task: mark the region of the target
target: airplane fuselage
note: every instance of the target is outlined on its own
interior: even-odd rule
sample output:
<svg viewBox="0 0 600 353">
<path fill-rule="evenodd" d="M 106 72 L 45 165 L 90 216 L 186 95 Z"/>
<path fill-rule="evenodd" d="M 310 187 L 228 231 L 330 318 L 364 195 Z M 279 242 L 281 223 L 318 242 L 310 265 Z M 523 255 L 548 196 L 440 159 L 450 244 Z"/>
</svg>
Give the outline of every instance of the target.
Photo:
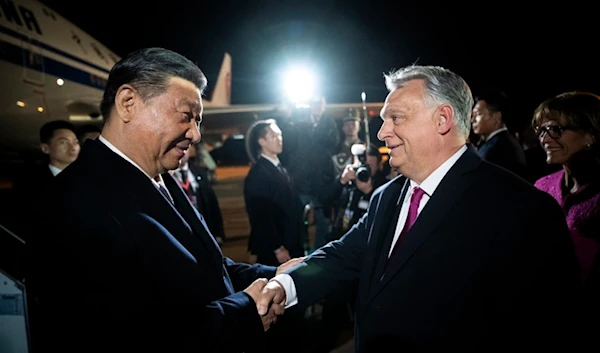
<svg viewBox="0 0 600 353">
<path fill-rule="evenodd" d="M 0 0 L 0 71 L 2 75 L 3 89 L 0 95 L 0 116 L 2 128 L 0 132 L 0 148 L 4 151 L 17 148 L 26 149 L 38 148 L 39 144 L 37 133 L 40 126 L 47 121 L 55 119 L 76 120 L 92 120 L 99 116 L 99 105 L 110 69 L 120 58 L 114 53 L 53 11 L 37 1 L 31 0 Z"/>
</svg>

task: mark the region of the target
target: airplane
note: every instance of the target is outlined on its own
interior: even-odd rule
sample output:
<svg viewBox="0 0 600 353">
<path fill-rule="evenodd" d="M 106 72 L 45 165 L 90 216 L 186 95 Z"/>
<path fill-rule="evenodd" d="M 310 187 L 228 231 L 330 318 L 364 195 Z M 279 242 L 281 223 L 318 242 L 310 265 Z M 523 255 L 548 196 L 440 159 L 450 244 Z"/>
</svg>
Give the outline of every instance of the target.
<svg viewBox="0 0 600 353">
<path fill-rule="evenodd" d="M 120 57 L 88 34 L 48 7 L 35 0 L 1 0 L 0 5 L 0 71 L 5 89 L 0 96 L 0 116 L 2 128 L 0 132 L 0 149 L 4 152 L 21 148 L 39 150 L 38 132 L 41 125 L 48 121 L 56 119 L 70 120 L 76 125 L 84 123 L 98 123 L 102 121 L 99 110 L 99 106 L 110 70 Z M 225 53 L 211 99 L 203 99 L 203 104 L 207 110 L 230 105 L 231 91 L 231 55 Z"/>
<path fill-rule="evenodd" d="M 0 73 L 4 89 L 0 97 L 0 155 L 10 155 L 20 151 L 39 152 L 38 130 L 44 123 L 55 119 L 71 120 L 76 126 L 86 123 L 101 124 L 102 120 L 99 110 L 99 106 L 110 70 L 120 57 L 100 42 L 47 6 L 35 0 L 0 0 Z M 231 55 L 225 53 L 210 99 L 203 99 L 203 136 L 219 138 L 234 134 L 243 134 L 248 126 L 257 119 L 268 116 L 279 104 L 231 105 Z M 370 116 L 378 115 L 383 103 L 327 104 L 328 113 L 339 117 L 348 114 L 347 109 L 368 109 Z"/>
</svg>

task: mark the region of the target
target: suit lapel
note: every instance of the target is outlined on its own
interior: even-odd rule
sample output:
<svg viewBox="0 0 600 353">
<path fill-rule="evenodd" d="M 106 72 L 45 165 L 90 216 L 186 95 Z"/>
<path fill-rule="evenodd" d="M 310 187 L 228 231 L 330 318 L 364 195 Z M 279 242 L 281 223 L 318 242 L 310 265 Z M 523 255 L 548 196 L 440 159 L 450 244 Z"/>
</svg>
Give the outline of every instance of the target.
<svg viewBox="0 0 600 353">
<path fill-rule="evenodd" d="M 275 180 L 279 180 L 281 184 L 284 184 L 288 186 L 289 189 L 290 185 L 290 180 L 287 175 L 283 174 L 273 163 L 266 159 L 261 157 L 258 161 L 257 163 L 261 165 L 267 172 L 269 176 L 270 182 L 272 182 L 272 179 L 275 178 Z"/>
<path fill-rule="evenodd" d="M 384 248 L 389 248 L 391 243 L 391 239 L 387 239 L 387 231 L 393 222 L 395 221 L 392 219 L 398 204 L 402 202 L 402 192 L 408 180 L 400 175 L 397 179 L 390 183 L 382 193 L 374 208 L 369 210 L 369 212 L 375 212 L 374 220 L 369 233 L 367 252 L 365 256 L 364 265 L 367 269 L 363 273 L 363 281 L 367 281 L 368 285 L 359 286 L 359 298 L 366 298 L 370 290 L 374 287 L 374 282 L 378 282 L 378 277 L 375 278 L 380 266 L 380 255 L 384 252 Z"/>
<path fill-rule="evenodd" d="M 176 209 L 171 201 L 166 198 L 155 186 L 147 176 L 133 165 L 112 151 L 100 141 L 86 141 L 85 153 L 90 155 L 90 164 L 96 164 L 101 158 L 110 168 L 105 169 L 111 171 L 105 175 L 110 180 L 111 186 L 118 190 L 122 194 L 131 197 L 140 211 L 155 219 L 168 230 L 171 235 L 188 251 L 196 258 L 205 257 L 207 246 L 197 237 L 192 235 L 192 229 Z M 93 171 L 94 165 L 90 165 L 89 169 Z"/>
<path fill-rule="evenodd" d="M 434 193 L 422 210 L 414 224 L 405 237 L 395 256 L 391 259 L 385 274 L 380 282 L 373 281 L 371 290 L 372 298 L 393 279 L 396 274 L 402 269 L 418 249 L 429 237 L 471 184 L 471 179 L 467 174 L 473 170 L 480 164 L 481 160 L 470 145 L 468 149 L 459 159 L 453 167 L 449 170 L 436 189 Z M 387 256 L 387 252 L 380 252 L 378 256 Z"/>
<path fill-rule="evenodd" d="M 379 240 L 376 248 L 375 253 L 379 254 L 375 263 L 376 267 L 372 275 L 372 282 L 379 282 L 384 270 L 387 260 L 387 256 L 391 249 L 400 211 L 405 198 L 410 186 L 410 181 L 406 178 L 405 181 L 401 186 L 400 193 L 396 192 L 385 211 L 385 217 L 383 223 L 386 225 L 380 228 L 379 235 Z"/>
<path fill-rule="evenodd" d="M 211 234 L 202 215 L 198 212 L 188 199 L 180 185 L 169 173 L 162 174 L 162 176 L 166 186 L 174 200 L 176 208 L 182 216 L 184 221 L 190 226 L 209 250 L 210 253 L 215 254 L 215 259 L 221 264 L 223 256 L 220 248 Z"/>
</svg>

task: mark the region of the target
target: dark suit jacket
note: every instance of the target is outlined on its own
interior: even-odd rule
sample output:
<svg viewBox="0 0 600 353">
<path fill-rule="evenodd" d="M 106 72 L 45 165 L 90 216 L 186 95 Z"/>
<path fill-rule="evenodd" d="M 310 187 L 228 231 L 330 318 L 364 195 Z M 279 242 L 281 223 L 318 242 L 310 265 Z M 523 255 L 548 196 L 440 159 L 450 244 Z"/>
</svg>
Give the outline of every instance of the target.
<svg viewBox="0 0 600 353">
<path fill-rule="evenodd" d="M 478 149 L 478 153 L 483 159 L 506 169 L 524 178 L 528 179 L 526 159 L 525 153 L 522 147 L 516 139 L 507 131 L 502 131 L 494 136 L 490 139 L 482 144 Z"/>
<path fill-rule="evenodd" d="M 7 218 L 6 226 L 17 235 L 27 241 L 29 240 L 33 231 L 33 226 L 35 220 L 31 211 L 36 207 L 39 207 L 38 203 L 51 207 L 51 201 L 41 197 L 45 189 L 50 186 L 54 178 L 47 161 L 42 164 L 37 164 L 26 167 L 20 171 L 20 175 L 15 182 L 11 191 L 14 201 L 10 210 L 8 211 L 11 216 Z"/>
<path fill-rule="evenodd" d="M 469 148 L 445 176 L 411 228 L 383 276 L 383 265 L 388 253 L 397 221 L 396 205 L 401 203 L 408 186 L 408 180 L 400 175 L 374 192 L 368 211 L 358 224 L 340 239 L 318 250 L 291 272 L 296 288 L 300 307 L 310 305 L 343 285 L 358 281 L 355 336 L 357 352 L 381 352 L 391 344 L 399 351 L 469 351 L 486 352 L 519 347 L 545 347 L 556 344 L 563 335 L 562 329 L 570 323 L 564 319 L 578 289 L 579 269 L 564 217 L 558 204 L 547 195 L 513 174 L 481 160 L 473 148 Z"/>
<path fill-rule="evenodd" d="M 43 341 L 42 352 L 58 350 L 68 352 L 235 352 L 247 350 L 263 336 L 263 329 L 255 304 L 249 295 L 240 291 L 259 277 L 270 278 L 277 268 L 257 265 L 238 264 L 224 257 L 207 228 L 202 216 L 194 209 L 175 180 L 168 174 L 162 174 L 166 185 L 175 200 L 175 208 L 140 170 L 113 152 L 99 141 L 88 140 L 78 160 L 58 175 L 48 197 L 53 207 L 40 214 L 39 231 L 32 244 L 33 266 L 28 282 L 31 290 L 39 302 L 38 331 Z"/>
<path fill-rule="evenodd" d="M 249 250 L 259 258 L 267 259 L 271 258 L 272 262 L 278 263 L 273 251 L 283 245 L 289 251 L 291 258 L 303 256 L 305 232 L 303 220 L 303 206 L 293 183 L 268 160 L 260 158 L 251 168 L 244 182 L 244 193 L 245 203 L 251 227 L 251 232 L 249 240 Z"/>
</svg>

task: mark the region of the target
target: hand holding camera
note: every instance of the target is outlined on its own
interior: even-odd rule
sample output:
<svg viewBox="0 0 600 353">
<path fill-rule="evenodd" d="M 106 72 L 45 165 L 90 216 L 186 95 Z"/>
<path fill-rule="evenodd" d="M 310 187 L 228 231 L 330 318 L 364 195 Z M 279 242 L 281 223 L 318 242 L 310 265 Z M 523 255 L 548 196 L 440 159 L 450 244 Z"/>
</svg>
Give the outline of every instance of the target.
<svg viewBox="0 0 600 353">
<path fill-rule="evenodd" d="M 370 180 L 371 172 L 370 167 L 366 163 L 366 158 L 367 150 L 365 144 L 354 144 L 351 148 L 351 153 L 353 154 L 358 165 L 355 168 L 356 179 L 362 182 L 366 182 Z"/>
<path fill-rule="evenodd" d="M 370 168 L 366 163 L 366 149 L 365 145 L 361 144 L 354 144 L 351 148 L 351 152 L 354 157 L 354 163 L 346 166 L 344 170 L 340 179 L 340 183 L 345 185 L 355 180 L 365 183 L 369 182 L 371 176 L 371 172 Z"/>
</svg>

